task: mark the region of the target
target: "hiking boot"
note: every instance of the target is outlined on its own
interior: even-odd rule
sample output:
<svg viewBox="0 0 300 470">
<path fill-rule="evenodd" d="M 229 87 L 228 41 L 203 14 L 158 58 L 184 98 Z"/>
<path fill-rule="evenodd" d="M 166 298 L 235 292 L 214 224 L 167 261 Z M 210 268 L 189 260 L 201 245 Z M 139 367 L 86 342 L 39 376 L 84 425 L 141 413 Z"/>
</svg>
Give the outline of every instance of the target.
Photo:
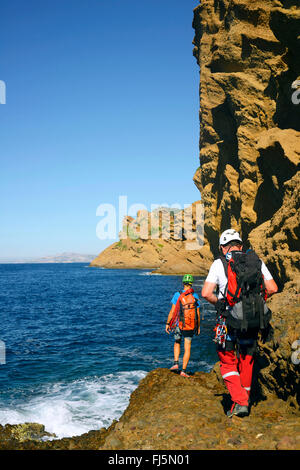
<svg viewBox="0 0 300 470">
<path fill-rule="evenodd" d="M 187 372 L 181 371 L 180 374 L 180 376 L 188 378 L 189 377 L 191 376 L 186 373 Z"/>
<path fill-rule="evenodd" d="M 231 410 L 227 412 L 227 416 L 230 417 L 231 417 L 234 415 L 241 417 L 247 416 L 249 415 L 249 411 L 248 406 L 242 405 L 235 403 L 231 409 Z"/>
<path fill-rule="evenodd" d="M 179 366 L 178 364 L 174 364 L 170 369 L 171 370 L 178 370 Z"/>
</svg>

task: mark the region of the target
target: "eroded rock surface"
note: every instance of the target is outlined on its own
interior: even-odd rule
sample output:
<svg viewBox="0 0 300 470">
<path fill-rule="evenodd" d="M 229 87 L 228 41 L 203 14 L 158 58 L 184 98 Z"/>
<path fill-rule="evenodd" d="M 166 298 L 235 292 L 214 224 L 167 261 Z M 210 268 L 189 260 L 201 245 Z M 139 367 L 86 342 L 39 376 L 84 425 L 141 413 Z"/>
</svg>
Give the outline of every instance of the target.
<svg viewBox="0 0 300 470">
<path fill-rule="evenodd" d="M 296 266 L 299 261 L 299 211 L 299 192 L 300 130 L 300 104 L 295 104 L 297 82 L 300 78 L 299 34 L 300 28 L 300 9 L 298 1 L 256 0 L 202 0 L 194 12 L 195 45 L 194 54 L 200 67 L 200 166 L 193 179 L 200 190 L 205 207 L 205 230 L 212 252 L 216 255 L 219 232 L 232 226 L 240 231 L 245 241 L 248 237 L 254 249 L 263 254 L 266 262 L 270 264 L 281 287 L 286 280 L 293 280 Z M 286 222 L 291 218 L 291 226 Z"/>
</svg>

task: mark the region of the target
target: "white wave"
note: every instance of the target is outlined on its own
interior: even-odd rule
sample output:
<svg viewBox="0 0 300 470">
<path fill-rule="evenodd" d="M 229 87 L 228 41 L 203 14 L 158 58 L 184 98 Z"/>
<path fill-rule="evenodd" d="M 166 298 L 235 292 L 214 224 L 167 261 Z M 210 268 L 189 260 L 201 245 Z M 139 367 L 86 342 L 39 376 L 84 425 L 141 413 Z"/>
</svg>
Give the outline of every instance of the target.
<svg viewBox="0 0 300 470">
<path fill-rule="evenodd" d="M 13 404 L 9 407 L 0 407 L 0 424 L 19 424 L 27 422 L 36 422 L 44 425 L 47 432 L 53 433 L 59 438 L 80 435 L 91 430 L 96 430 L 110 425 L 114 419 L 119 419 L 129 403 L 130 396 L 142 378 L 146 375 L 146 371 L 130 371 L 111 374 L 100 377 L 87 378 L 68 383 L 58 383 L 47 387 L 38 395 L 22 403 Z"/>
<path fill-rule="evenodd" d="M 94 270 L 98 269 L 96 270 L 102 270 L 106 269 L 106 268 L 99 266 L 92 266 L 89 265 L 85 266 L 82 267 L 86 268 L 97 268 Z"/>
<path fill-rule="evenodd" d="M 143 272 L 139 273 L 139 275 L 146 276 L 150 275 L 153 276 L 160 276 L 163 274 L 159 273 L 155 273 L 151 271 L 145 271 L 147 272 Z M 155 269 L 154 267 L 153 269 Z"/>
</svg>

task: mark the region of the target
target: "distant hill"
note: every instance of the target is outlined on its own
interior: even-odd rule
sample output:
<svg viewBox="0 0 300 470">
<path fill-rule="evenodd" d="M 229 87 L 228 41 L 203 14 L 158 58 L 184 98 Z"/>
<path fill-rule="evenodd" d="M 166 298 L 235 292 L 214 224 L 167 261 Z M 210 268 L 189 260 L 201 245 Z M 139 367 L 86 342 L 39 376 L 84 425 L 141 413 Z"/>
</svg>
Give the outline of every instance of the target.
<svg viewBox="0 0 300 470">
<path fill-rule="evenodd" d="M 42 258 L 27 259 L 23 259 L 11 261 L 13 263 L 72 263 L 83 262 L 90 263 L 95 257 L 95 255 L 86 254 L 82 254 L 67 252 L 63 252 L 63 253 L 50 256 L 40 257 Z"/>
</svg>

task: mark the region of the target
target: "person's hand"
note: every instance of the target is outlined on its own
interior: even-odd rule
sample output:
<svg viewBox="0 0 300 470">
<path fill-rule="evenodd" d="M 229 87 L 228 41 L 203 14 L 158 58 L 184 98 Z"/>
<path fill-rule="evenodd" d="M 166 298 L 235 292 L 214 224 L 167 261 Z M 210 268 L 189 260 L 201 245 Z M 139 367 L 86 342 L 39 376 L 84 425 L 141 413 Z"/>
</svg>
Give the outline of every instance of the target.
<svg viewBox="0 0 300 470">
<path fill-rule="evenodd" d="M 165 329 L 166 333 L 170 334 L 170 325 L 168 324 L 167 323 Z"/>
<path fill-rule="evenodd" d="M 273 339 L 274 335 L 274 331 L 271 325 L 272 324 L 268 324 L 268 326 L 260 331 L 260 335 L 262 343 L 264 344 L 271 341 Z"/>
<path fill-rule="evenodd" d="M 224 299 L 220 299 L 216 302 L 215 306 L 217 313 L 221 314 L 225 312 L 226 310 L 226 300 Z"/>
<path fill-rule="evenodd" d="M 197 335 L 200 335 L 200 325 L 198 328 Z"/>
</svg>

